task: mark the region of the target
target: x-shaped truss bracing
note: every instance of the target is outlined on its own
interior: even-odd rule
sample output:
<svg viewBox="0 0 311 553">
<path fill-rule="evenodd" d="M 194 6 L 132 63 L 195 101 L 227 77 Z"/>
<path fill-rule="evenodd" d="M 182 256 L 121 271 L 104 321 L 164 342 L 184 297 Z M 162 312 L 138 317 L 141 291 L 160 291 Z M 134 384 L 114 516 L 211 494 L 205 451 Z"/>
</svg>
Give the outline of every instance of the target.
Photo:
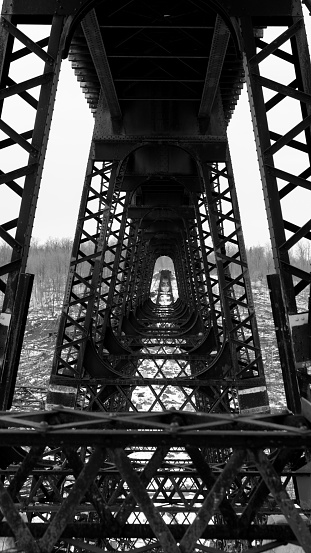
<svg viewBox="0 0 311 553">
<path fill-rule="evenodd" d="M 9 210 L 3 210 L 3 218 L 0 222 L 0 236 L 3 254 L 0 271 L 1 319 L 2 323 L 7 329 L 7 337 L 2 356 L 1 378 L 5 385 L 1 387 L 0 396 L 1 405 L 6 408 L 11 404 L 26 318 L 21 316 L 21 312 L 27 313 L 34 276 L 26 274 L 26 266 L 42 171 L 56 91 L 61 60 L 60 51 L 60 43 L 64 20 L 62 16 L 54 16 L 51 25 L 43 26 L 45 37 L 37 40 L 38 33 L 35 25 L 30 26 L 16 25 L 10 15 L 1 16 L 0 38 L 2 46 L 0 56 L 1 81 L 0 86 L 0 147 L 1 153 L 0 186 L 1 204 L 9 206 Z M 23 113 L 22 119 L 18 118 L 17 113 Z"/>
<path fill-rule="evenodd" d="M 55 550 L 68 551 L 70 546 L 91 551 L 108 550 L 119 547 L 170 552 L 216 551 L 216 539 L 243 540 L 245 551 L 260 551 L 272 549 L 281 544 L 297 541 L 306 552 L 310 552 L 310 531 L 297 505 L 293 484 L 296 479 L 295 469 L 303 455 L 302 447 L 310 447 L 310 425 L 307 419 L 291 415 L 259 416 L 253 418 L 168 411 L 164 413 L 103 413 L 94 414 L 63 409 L 47 413 L 14 413 L 0 415 L 2 454 L 0 496 L 2 515 L 0 530 L 2 536 L 14 535 L 17 545 L 25 551 L 51 552 Z M 208 460 L 201 449 L 203 445 L 219 448 L 225 439 L 227 447 L 227 463 Z M 17 446 L 22 460 L 17 471 L 10 464 L 11 445 Z M 279 508 L 281 525 L 271 524 L 269 514 Z M 284 450 L 276 455 L 275 448 L 280 440 L 286 444 Z M 269 517 L 266 524 L 259 524 L 257 519 L 265 513 Z M 262 539 L 271 540 L 264 549 L 255 543 Z M 24 518 L 18 514 L 23 505 Z"/>
<path fill-rule="evenodd" d="M 297 506 L 297 468 L 304 462 L 303 449 L 310 446 L 309 420 L 293 415 L 232 418 L 232 413 L 252 414 L 269 409 L 235 186 L 225 136 L 125 135 L 98 138 L 103 107 L 100 103 L 77 224 L 48 401 L 82 410 L 0 417 L 3 453 L 0 505 L 7 522 L 0 522 L 0 535 L 14 534 L 18 547 L 26 551 L 123 550 L 176 552 L 214 551 L 218 540 L 244 540 L 245 550 L 264 551 L 295 540 L 310 552 L 310 532 Z M 311 282 L 308 272 L 293 266 L 291 252 L 310 238 L 311 221 L 301 223 L 285 213 L 288 205 L 310 194 L 310 67 L 305 63 L 307 48 L 301 16 L 287 17 L 288 27 L 267 43 L 254 36 L 253 22 L 247 17 L 240 19 L 245 49 L 245 67 L 251 100 L 274 257 L 285 300 L 285 316 L 297 314 L 296 300 Z M 24 274 L 59 68 L 59 52 L 64 18 L 54 15 L 49 38 L 36 41 L 25 35 L 9 16 L 2 18 L 1 100 L 0 148 L 8 154 L 0 176 L 1 192 L 8 191 L 16 200 L 16 213 L 0 224 L 0 235 L 10 254 L 0 271 L 4 321 L 17 321 L 20 298 L 27 304 L 32 282 Z M 99 30 L 95 9 L 85 19 L 72 44 L 71 56 L 79 71 L 83 65 L 80 45 L 90 47 Z M 220 79 L 216 53 L 224 61 L 229 42 L 229 32 L 217 15 L 207 76 Z M 122 97 L 120 105 L 108 72 L 100 82 L 119 125 L 130 85 L 115 84 Z M 28 130 L 7 119 L 9 102 L 18 99 L 32 113 Z M 13 73 L 14 63 L 28 56 L 41 61 L 37 74 L 17 83 Z M 206 79 L 203 99 L 213 95 L 208 115 L 201 104 L 199 118 L 213 118 L 214 109 L 223 129 L 225 122 L 216 88 L 209 90 Z M 155 262 L 160 255 L 170 255 L 176 272 L 161 271 L 153 302 L 150 296 Z M 3 375 L 10 374 L 11 382 L 3 392 L 2 404 L 9 405 L 18 358 L 6 356 Z M 270 74 L 268 60 L 274 56 L 287 67 L 290 82 L 280 83 Z M 265 514 L 281 513 L 287 526 L 262 525 Z M 278 113 L 283 107 L 294 116 L 286 127 L 275 128 Z M 180 167 L 188 167 L 184 175 L 169 171 L 176 151 L 183 152 Z M 18 451 L 21 458 L 17 472 L 11 467 L 12 444 L 30 448 Z M 22 321 L 11 324 L 8 342 L 22 337 Z M 227 151 L 215 161 L 208 152 Z M 163 193 L 164 201 L 154 203 L 154 193 Z M 259 539 L 272 539 L 272 543 L 258 546 Z M 27 521 L 22 520 L 18 511 L 26 511 Z M 100 65 L 93 50 L 94 69 Z M 146 28 L 141 33 L 143 40 L 149 40 Z M 99 54 L 107 59 L 103 43 Z M 174 206 L 165 188 L 171 188 Z M 159 46 L 152 38 L 151 51 Z"/>
<path fill-rule="evenodd" d="M 250 28 L 251 20 L 246 18 L 240 20 L 245 46 L 245 67 L 260 168 L 276 273 L 280 278 L 282 295 L 278 295 L 280 301 L 284 303 L 284 316 L 282 326 L 278 320 L 280 308 L 275 310 L 275 323 L 277 327 L 291 326 L 291 336 L 278 335 L 279 346 L 284 378 L 293 392 L 287 391 L 287 399 L 289 407 L 297 412 L 300 408 L 299 394 L 305 394 L 306 374 L 302 377 L 300 390 L 297 379 L 297 373 L 290 368 L 294 366 L 300 373 L 310 356 L 309 350 L 301 354 L 301 345 L 304 341 L 302 326 L 292 329 L 298 313 L 307 309 L 304 293 L 310 284 L 309 268 L 299 267 L 295 264 L 295 257 L 308 257 L 311 221 L 303 206 L 308 205 L 311 188 L 309 178 L 311 173 L 310 164 L 310 102 L 311 96 L 309 52 L 301 9 L 293 17 L 288 17 L 286 26 L 270 28 L 265 34 L 265 40 L 255 37 Z M 273 299 L 275 304 L 278 285 L 275 279 L 270 281 Z M 279 74 L 272 70 L 276 62 L 281 70 Z M 291 208 L 297 205 L 297 211 Z"/>
</svg>

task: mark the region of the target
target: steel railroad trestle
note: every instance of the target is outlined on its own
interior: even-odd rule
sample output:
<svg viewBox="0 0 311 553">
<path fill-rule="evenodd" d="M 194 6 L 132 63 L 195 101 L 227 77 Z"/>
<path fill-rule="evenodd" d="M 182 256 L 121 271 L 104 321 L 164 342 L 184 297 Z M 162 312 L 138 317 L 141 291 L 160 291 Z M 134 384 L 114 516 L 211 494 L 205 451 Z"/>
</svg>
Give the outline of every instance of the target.
<svg viewBox="0 0 311 553">
<path fill-rule="evenodd" d="M 0 31 L 0 150 L 5 153 L 0 170 L 0 194 L 13 200 L 14 215 L 0 220 L 0 236 L 9 255 L 1 261 L 0 412 L 0 535 L 25 553 L 124 551 L 178 553 L 225 551 L 264 552 L 291 542 L 311 553 L 309 524 L 311 491 L 306 483 L 310 473 L 310 313 L 302 298 L 311 282 L 310 272 L 294 265 L 292 252 L 310 241 L 311 221 L 302 221 L 294 202 L 307 202 L 310 194 L 311 70 L 301 0 L 264 1 L 246 0 L 158 0 L 154 2 L 112 0 L 3 1 Z M 82 193 L 45 409 L 25 413 L 11 409 L 33 279 L 27 272 L 27 260 L 61 62 L 68 56 L 94 117 L 94 129 Z M 228 127 L 245 80 L 249 96 L 275 268 L 268 281 L 287 404 L 282 412 L 270 413 L 265 375 L 227 132 Z M 23 105 L 22 121 L 16 121 L 14 101 Z M 36 38 L 37 27 L 46 31 L 46 38 Z M 276 76 L 278 64 L 285 68 L 280 78 Z"/>
</svg>

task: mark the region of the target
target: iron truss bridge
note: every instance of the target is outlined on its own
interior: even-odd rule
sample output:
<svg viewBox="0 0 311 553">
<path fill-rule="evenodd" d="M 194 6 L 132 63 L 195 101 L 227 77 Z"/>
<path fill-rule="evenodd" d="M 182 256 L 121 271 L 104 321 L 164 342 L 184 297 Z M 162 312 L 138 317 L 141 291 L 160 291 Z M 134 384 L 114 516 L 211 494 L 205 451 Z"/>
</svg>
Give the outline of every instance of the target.
<svg viewBox="0 0 311 553">
<path fill-rule="evenodd" d="M 0 260 L 0 449 L 0 534 L 4 549 L 30 553 L 124 551 L 178 553 L 229 551 L 260 553 L 291 543 L 311 553 L 309 521 L 311 505 L 310 474 L 310 271 L 295 263 L 295 251 L 307 251 L 311 233 L 311 221 L 306 214 L 311 188 L 311 68 L 303 11 L 311 10 L 310 0 L 236 0 L 44 0 L 3 0 L 0 31 L 0 198 L 0 238 L 4 253 Z M 28 414 L 11 409 L 34 276 L 27 272 L 27 262 L 61 63 L 68 58 L 95 120 L 81 199 L 45 407 Z M 227 133 L 243 85 L 247 87 L 275 268 L 268 281 L 286 401 L 283 411 L 271 414 Z M 249 209 L 256 220 L 256 207 L 249 197 Z M 245 136 L 237 137 L 244 152 Z"/>
</svg>

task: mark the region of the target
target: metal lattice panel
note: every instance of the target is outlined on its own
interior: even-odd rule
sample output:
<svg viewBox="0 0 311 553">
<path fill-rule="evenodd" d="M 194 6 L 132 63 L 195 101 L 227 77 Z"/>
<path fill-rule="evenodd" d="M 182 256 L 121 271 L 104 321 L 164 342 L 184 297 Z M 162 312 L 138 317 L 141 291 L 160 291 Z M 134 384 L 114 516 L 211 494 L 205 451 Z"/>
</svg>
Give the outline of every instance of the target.
<svg viewBox="0 0 311 553">
<path fill-rule="evenodd" d="M 0 418 L 2 458 L 1 466 L 0 505 L 7 522 L 0 521 L 1 536 L 14 534 L 19 547 L 26 551 L 51 552 L 56 545 L 60 551 L 69 551 L 70 545 L 78 550 L 83 546 L 88 551 L 113 550 L 116 545 L 123 550 L 138 550 L 142 547 L 168 552 L 217 551 L 216 540 L 227 539 L 237 543 L 270 539 L 270 548 L 296 540 L 308 552 L 310 547 L 309 530 L 301 511 L 294 503 L 297 499 L 292 482 L 298 478 L 296 470 L 303 458 L 303 447 L 310 447 L 310 425 L 307 419 L 287 413 L 275 416 L 239 417 L 175 412 L 142 414 L 108 413 L 94 414 L 64 410 L 47 413 L 28 413 L 2 414 Z M 227 446 L 228 463 L 208 459 L 202 452 L 202 444 L 212 448 L 222 448 L 224 440 Z M 283 516 L 283 524 L 262 523 L 272 512 Z M 8 463 L 16 461 L 11 452 L 11 445 L 18 447 L 14 454 L 23 458 L 18 470 Z M 20 501 L 28 518 L 22 521 L 17 510 Z M 283 443 L 285 450 L 276 454 L 274 449 Z"/>
</svg>

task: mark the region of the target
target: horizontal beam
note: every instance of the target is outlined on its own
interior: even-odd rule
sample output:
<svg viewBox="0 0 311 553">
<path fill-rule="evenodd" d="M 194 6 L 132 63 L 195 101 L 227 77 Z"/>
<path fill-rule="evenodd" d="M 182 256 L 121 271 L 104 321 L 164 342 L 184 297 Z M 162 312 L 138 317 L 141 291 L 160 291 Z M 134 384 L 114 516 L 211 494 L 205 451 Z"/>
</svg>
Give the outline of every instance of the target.
<svg viewBox="0 0 311 553">
<path fill-rule="evenodd" d="M 181 78 L 178 77 L 174 78 L 167 79 L 161 78 L 156 79 L 144 78 L 140 79 L 138 78 L 134 78 L 130 79 L 124 78 L 116 78 L 115 77 L 114 82 L 144 83 L 177 83 L 204 83 L 204 79 L 187 79 L 180 77 Z"/>
<path fill-rule="evenodd" d="M 289 526 L 284 524 L 278 525 L 252 525 L 245 529 L 236 527 L 231 529 L 228 525 L 221 525 L 213 524 L 207 526 L 201 537 L 204 539 L 243 539 L 251 541 L 257 539 L 277 539 L 282 541 L 282 543 L 295 541 L 295 537 Z M 151 529 L 149 524 L 126 524 L 122 529 L 122 533 L 116 536 L 110 528 L 100 523 L 93 522 L 93 523 L 80 522 L 68 524 L 62 534 L 62 538 L 78 537 L 88 539 L 101 537 L 102 538 L 116 537 L 135 538 L 155 538 L 154 534 Z M 49 527 L 49 523 L 38 522 L 27 525 L 35 539 L 41 537 Z M 181 539 L 190 525 L 178 524 L 167 525 L 175 539 Z M 1 536 L 10 536 L 12 535 L 9 525 L 3 521 L 0 525 L 0 530 Z"/>
<path fill-rule="evenodd" d="M 297 449 L 311 446 L 311 431 L 309 421 L 300 415 L 283 414 L 279 415 L 236 416 L 219 414 L 193 413 L 177 413 L 173 411 L 150 413 L 92 413 L 64 409 L 44 412 L 0 412 L 0 451 L 2 446 L 51 445 L 62 447 L 65 442 L 66 446 L 99 445 L 109 447 L 125 447 L 125 445 L 142 446 L 153 446 L 159 443 L 172 447 L 193 445 L 199 447 L 205 443 L 212 447 L 223 447 L 224 442 L 228 447 L 245 448 L 287 447 Z M 56 419 L 61 422 L 53 424 Z M 171 429 L 174 422 L 174 430 Z"/>
<path fill-rule="evenodd" d="M 186 29 L 201 30 L 199 29 L 205 30 L 210 29 L 210 30 L 214 29 L 214 26 L 209 26 L 179 25 L 149 25 L 147 24 L 143 26 L 141 25 L 100 25 L 100 29 L 130 29 L 128 30 L 136 29 L 140 29 L 144 30 L 148 29 L 154 29 L 159 30 L 166 29 L 169 31 L 173 29 Z"/>
<path fill-rule="evenodd" d="M 29 16 L 48 15 L 53 16 L 54 14 L 65 15 L 74 14 L 77 9 L 77 0 L 65 0 L 61 2 L 58 0 L 44 0 L 44 2 L 38 2 L 38 0 L 29 0 L 25 1 L 17 0 L 5 0 L 3 4 L 2 12 L 9 15 L 11 14 L 23 16 Z M 274 0 L 272 3 L 271 0 L 261 0 L 259 3 L 258 0 L 239 0 L 239 2 L 229 2 L 226 0 L 222 0 L 218 3 L 227 11 L 230 16 L 250 16 L 248 15 L 273 17 L 277 16 L 282 17 L 292 15 L 293 11 L 292 4 L 292 0 Z M 282 24 L 282 22 L 276 21 L 275 25 Z M 135 28 L 130 25 L 129 28 Z M 203 26 L 204 29 L 209 27 Z M 306 4 L 308 0 L 304 0 Z M 174 27 L 180 28 L 178 25 Z M 202 28 L 200 25 L 198 28 Z"/>
<path fill-rule="evenodd" d="M 156 54 L 144 55 L 135 53 L 133 54 L 119 54 L 107 55 L 108 59 L 133 59 L 137 60 L 144 59 L 175 59 L 173 60 L 180 59 L 209 59 L 209 56 L 190 55 L 179 53 L 181 54 L 169 55 L 162 55 Z"/>
<path fill-rule="evenodd" d="M 223 448 L 224 442 L 227 447 L 238 448 L 246 447 L 251 448 L 283 448 L 298 449 L 311 448 L 311 433 L 302 433 L 278 431 L 264 431 L 260 432 L 248 431 L 239 432 L 233 431 L 209 431 L 201 430 L 194 434 L 192 429 L 184 433 L 178 430 L 176 434 L 172 434 L 172 431 L 161 432 L 161 436 L 153 431 L 137 430 L 95 430 L 91 429 L 85 430 L 56 430 L 47 432 L 15 430 L 0 431 L 1 446 L 39 446 L 45 444 L 49 446 L 60 447 L 65 443 L 70 447 L 103 445 L 110 448 L 127 446 L 156 447 L 160 440 L 161 445 L 178 447 L 189 446 L 202 447 L 205 443 L 206 447 Z"/>
<path fill-rule="evenodd" d="M 170 144 L 187 149 L 192 153 L 199 156 L 204 161 L 222 162 L 226 160 L 227 152 L 227 140 L 225 136 L 209 135 L 182 135 L 178 134 L 169 136 L 165 135 L 154 135 L 108 135 L 102 140 L 94 140 L 94 159 L 98 161 L 103 160 L 113 160 L 122 159 L 139 147 L 153 144 L 157 145 Z"/>
</svg>

